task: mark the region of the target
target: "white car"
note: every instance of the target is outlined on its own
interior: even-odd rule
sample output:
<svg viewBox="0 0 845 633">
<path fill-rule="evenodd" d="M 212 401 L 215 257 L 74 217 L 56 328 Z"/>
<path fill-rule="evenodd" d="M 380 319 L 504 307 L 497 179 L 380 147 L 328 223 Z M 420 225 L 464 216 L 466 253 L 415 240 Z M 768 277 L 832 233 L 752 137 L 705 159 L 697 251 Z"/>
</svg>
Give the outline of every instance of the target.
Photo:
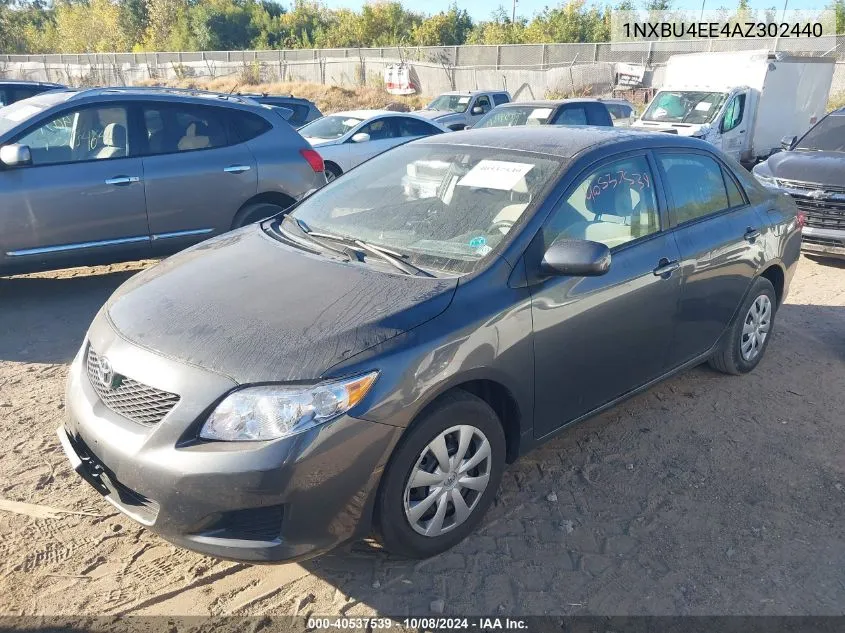
<svg viewBox="0 0 845 633">
<path fill-rule="evenodd" d="M 401 144 L 423 137 L 451 131 L 437 123 L 425 119 L 417 114 L 382 110 L 356 110 L 327 115 L 310 123 L 299 129 L 300 134 L 320 153 L 324 160 L 326 179 L 330 181 L 368 159 Z"/>
</svg>

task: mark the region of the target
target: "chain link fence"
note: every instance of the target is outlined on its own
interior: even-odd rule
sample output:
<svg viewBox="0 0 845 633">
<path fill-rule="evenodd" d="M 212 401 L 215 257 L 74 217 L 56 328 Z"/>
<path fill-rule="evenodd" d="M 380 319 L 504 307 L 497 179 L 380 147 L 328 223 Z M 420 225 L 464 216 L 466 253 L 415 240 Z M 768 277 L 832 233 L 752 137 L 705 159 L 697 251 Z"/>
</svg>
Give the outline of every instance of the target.
<svg viewBox="0 0 845 633">
<path fill-rule="evenodd" d="M 504 89 L 533 98 L 579 94 L 606 94 L 614 85 L 616 63 L 642 64 L 649 68 L 659 68 L 674 54 L 697 52 L 766 49 L 801 55 L 819 55 L 817 46 L 815 52 L 802 49 L 808 45 L 798 39 L 750 38 L 746 39 L 708 39 L 635 42 L 409 47 L 178 52 L 0 55 L 0 78 L 20 78 L 68 83 L 74 85 L 132 85 L 140 82 L 235 77 L 243 84 L 298 81 L 349 86 L 381 83 L 387 65 L 404 62 L 410 66 L 413 84 L 426 96 L 449 90 Z M 845 62 L 845 36 L 825 36 L 830 44 L 824 55 Z M 646 84 L 661 73 L 646 72 Z"/>
</svg>

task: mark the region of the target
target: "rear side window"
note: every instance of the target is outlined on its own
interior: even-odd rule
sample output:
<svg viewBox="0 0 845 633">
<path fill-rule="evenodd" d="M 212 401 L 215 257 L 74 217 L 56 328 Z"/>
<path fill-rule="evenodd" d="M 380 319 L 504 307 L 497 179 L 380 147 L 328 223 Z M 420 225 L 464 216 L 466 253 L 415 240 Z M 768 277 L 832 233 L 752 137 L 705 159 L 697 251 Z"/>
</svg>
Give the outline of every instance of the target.
<svg viewBox="0 0 845 633">
<path fill-rule="evenodd" d="M 399 136 L 403 137 L 414 136 L 427 136 L 441 133 L 441 130 L 423 121 L 409 117 L 396 117 L 394 123 L 399 127 Z"/>
<path fill-rule="evenodd" d="M 588 119 L 586 109 L 581 105 L 576 106 L 564 106 L 553 123 L 563 125 L 588 125 Z"/>
<path fill-rule="evenodd" d="M 510 100 L 507 94 L 501 93 L 493 94 L 493 100 L 495 107 L 504 103 L 508 103 Z"/>
<path fill-rule="evenodd" d="M 673 201 L 671 212 L 677 224 L 692 221 L 725 210 L 731 206 L 720 165 L 712 158 L 698 154 L 673 154 L 659 154 L 659 161 L 665 173 L 666 184 Z"/>
<path fill-rule="evenodd" d="M 176 104 L 155 104 L 143 106 L 145 132 L 147 139 L 147 154 L 163 154 L 217 148 L 230 144 L 225 117 L 229 111 L 201 106 Z"/>
<path fill-rule="evenodd" d="M 229 116 L 230 131 L 232 142 L 239 143 L 246 142 L 253 139 L 270 130 L 272 126 L 264 119 L 260 116 L 244 112 L 233 112 Z"/>
<path fill-rule="evenodd" d="M 607 109 L 603 104 L 595 103 L 587 105 L 589 117 L 589 123 L 593 125 L 603 125 L 605 126 L 612 125 L 612 120 Z"/>
</svg>

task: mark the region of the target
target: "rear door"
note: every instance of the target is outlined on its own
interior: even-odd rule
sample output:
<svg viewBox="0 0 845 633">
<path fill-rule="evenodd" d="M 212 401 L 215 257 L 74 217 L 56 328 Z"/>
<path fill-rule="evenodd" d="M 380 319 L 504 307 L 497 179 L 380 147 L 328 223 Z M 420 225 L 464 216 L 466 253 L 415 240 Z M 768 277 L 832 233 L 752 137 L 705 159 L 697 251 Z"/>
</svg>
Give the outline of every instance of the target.
<svg viewBox="0 0 845 633">
<path fill-rule="evenodd" d="M 604 126 L 613 126 L 613 122 L 607 107 L 601 103 L 585 103 L 589 125 Z"/>
<path fill-rule="evenodd" d="M 149 238 L 144 193 L 142 159 L 138 157 L 139 139 L 129 136 L 130 107 L 119 102 L 67 108 L 43 122 L 34 124 L 11 142 L 30 146 L 32 165 L 0 170 L 0 246 L 6 265 L 27 267 L 45 264 L 56 267 L 81 263 L 119 259 L 127 252 L 141 257 L 148 252 Z"/>
<path fill-rule="evenodd" d="M 704 151 L 667 151 L 657 152 L 657 159 L 668 194 L 670 220 L 681 254 L 681 273 L 683 284 L 678 314 L 671 347 L 670 365 L 677 366 L 706 352 L 713 347 L 731 320 L 765 257 L 762 238 L 763 221 L 729 170 L 713 155 Z"/>
<path fill-rule="evenodd" d="M 249 115 L 240 110 L 178 102 L 145 102 L 141 106 L 146 149 L 143 161 L 144 180 L 150 232 L 154 249 L 160 252 L 174 251 L 215 234 L 230 230 L 235 214 L 257 192 L 257 172 L 255 159 L 245 143 L 235 132 L 234 117 Z"/>
</svg>

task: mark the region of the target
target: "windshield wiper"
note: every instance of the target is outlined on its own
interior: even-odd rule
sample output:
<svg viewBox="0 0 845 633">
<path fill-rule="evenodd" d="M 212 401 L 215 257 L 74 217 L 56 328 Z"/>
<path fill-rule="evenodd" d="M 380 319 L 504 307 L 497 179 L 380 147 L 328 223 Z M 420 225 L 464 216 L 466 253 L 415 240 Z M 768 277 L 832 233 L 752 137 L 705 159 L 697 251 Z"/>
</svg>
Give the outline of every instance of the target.
<svg viewBox="0 0 845 633">
<path fill-rule="evenodd" d="M 413 274 L 419 276 L 434 277 L 434 275 L 423 269 L 405 260 L 407 256 L 381 247 L 364 242 L 360 240 L 355 240 L 354 243 L 361 248 L 377 255 L 397 268 L 408 274 Z"/>
<path fill-rule="evenodd" d="M 300 228 L 308 235 L 313 238 L 320 238 L 339 242 L 346 245 L 351 250 L 356 253 L 360 253 L 360 251 L 350 247 L 350 244 L 355 246 L 364 251 L 372 253 L 405 273 L 419 276 L 432 277 L 436 276 L 429 272 L 407 261 L 407 255 L 357 239 L 338 235 L 311 230 L 306 223 L 298 219 L 295 219 Z"/>
</svg>

